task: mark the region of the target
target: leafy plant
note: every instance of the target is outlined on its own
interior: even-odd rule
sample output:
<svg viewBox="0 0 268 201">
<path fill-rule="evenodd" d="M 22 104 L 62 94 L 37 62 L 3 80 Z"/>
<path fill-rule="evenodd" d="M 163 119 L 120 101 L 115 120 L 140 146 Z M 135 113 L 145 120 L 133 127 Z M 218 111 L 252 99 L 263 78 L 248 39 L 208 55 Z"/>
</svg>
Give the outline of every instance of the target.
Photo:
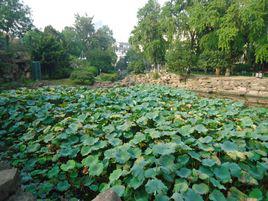
<svg viewBox="0 0 268 201">
<path fill-rule="evenodd" d="M 57 200 L 61 197 L 68 199 L 90 200 L 100 192 L 110 188 L 114 190 L 125 200 L 218 200 L 244 200 L 251 197 L 260 200 L 267 200 L 268 148 L 267 144 L 268 136 L 268 108 L 247 108 L 243 103 L 222 99 L 210 99 L 197 97 L 194 93 L 182 90 L 161 86 L 140 85 L 128 88 L 101 88 L 89 90 L 85 87 L 46 87 L 35 89 L 22 88 L 18 90 L 2 91 L 0 95 L 0 141 L 10 148 L 0 154 L 0 159 L 9 158 L 14 166 L 18 167 L 21 171 L 22 182 L 26 190 L 31 192 L 41 199 Z"/>
<path fill-rule="evenodd" d="M 93 85 L 95 81 L 94 75 L 91 69 L 92 68 L 78 68 L 76 69 L 72 72 L 70 77 L 75 83 L 80 84 Z"/>
</svg>

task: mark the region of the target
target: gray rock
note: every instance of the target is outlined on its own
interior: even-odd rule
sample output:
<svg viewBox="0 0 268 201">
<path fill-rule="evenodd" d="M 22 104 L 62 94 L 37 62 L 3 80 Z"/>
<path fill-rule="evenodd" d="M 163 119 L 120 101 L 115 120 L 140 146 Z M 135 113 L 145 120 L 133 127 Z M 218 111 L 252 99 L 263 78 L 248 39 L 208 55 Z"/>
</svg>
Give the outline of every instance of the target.
<svg viewBox="0 0 268 201">
<path fill-rule="evenodd" d="M 1 170 L 0 173 L 0 201 L 3 201 L 7 199 L 11 194 L 15 193 L 19 186 L 19 176 L 18 171 L 16 168 L 12 168 L 12 169 Z"/>
<path fill-rule="evenodd" d="M 95 198 L 91 201 L 121 201 L 120 197 L 112 190 L 111 189 L 106 191 L 102 193 L 101 193 Z"/>
<path fill-rule="evenodd" d="M 25 192 L 21 190 L 20 190 L 15 193 L 17 194 L 11 195 L 13 196 L 9 197 L 7 201 L 35 201 L 36 199 L 34 197 L 31 193 Z"/>
<path fill-rule="evenodd" d="M 5 161 L 0 161 L 0 171 L 3 170 L 12 168 L 9 162 Z"/>
</svg>

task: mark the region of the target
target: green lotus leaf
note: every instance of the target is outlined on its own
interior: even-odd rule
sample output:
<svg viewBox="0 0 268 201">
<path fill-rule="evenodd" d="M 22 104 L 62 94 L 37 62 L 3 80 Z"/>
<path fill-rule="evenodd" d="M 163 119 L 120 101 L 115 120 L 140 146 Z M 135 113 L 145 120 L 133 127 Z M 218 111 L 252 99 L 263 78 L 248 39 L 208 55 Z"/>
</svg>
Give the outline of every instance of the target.
<svg viewBox="0 0 268 201">
<path fill-rule="evenodd" d="M 226 201 L 226 199 L 224 195 L 221 191 L 215 189 L 211 192 L 213 193 L 210 193 L 209 198 L 211 201 Z"/>
<path fill-rule="evenodd" d="M 190 189 L 185 193 L 184 197 L 185 201 L 204 201 L 202 197 L 193 190 L 191 189 Z"/>
<path fill-rule="evenodd" d="M 185 136 L 189 136 L 193 133 L 195 128 L 190 125 L 186 125 L 184 126 L 183 126 L 178 130 L 181 135 Z"/>
<path fill-rule="evenodd" d="M 258 200 L 263 200 L 263 195 L 262 191 L 258 188 L 254 188 L 249 194 L 249 198 L 254 198 Z"/>
<path fill-rule="evenodd" d="M 157 179 L 151 179 L 150 181 L 149 179 L 145 186 L 146 192 L 150 194 L 160 193 L 165 192 L 169 189 L 167 187 L 161 180 Z"/>
<path fill-rule="evenodd" d="M 81 150 L 81 155 L 84 156 L 89 155 L 87 154 L 91 153 L 92 149 L 91 150 L 91 146 L 83 146 Z"/>
<path fill-rule="evenodd" d="M 162 155 L 166 155 L 174 153 L 176 150 L 177 145 L 174 143 L 165 143 L 167 144 L 162 143 L 161 144 L 157 144 L 152 147 L 152 148 L 154 155 L 158 155 L 156 154 Z"/>
<path fill-rule="evenodd" d="M 188 155 L 184 154 L 185 155 L 182 155 L 177 158 L 177 162 L 178 162 L 180 166 L 183 166 L 187 164 L 189 160 L 190 159 Z"/>
<path fill-rule="evenodd" d="M 251 118 L 249 117 L 245 117 L 240 119 L 243 127 L 251 127 L 253 124 L 253 122 Z"/>
<path fill-rule="evenodd" d="M 82 160 L 82 165 L 89 167 L 91 165 L 89 164 L 96 163 L 98 162 L 98 156 L 95 156 L 92 155 L 88 156 Z"/>
<path fill-rule="evenodd" d="M 101 174 L 103 171 L 104 167 L 102 163 L 92 163 L 89 165 L 89 169 L 88 172 L 89 170 L 89 175 L 93 176 L 97 176 L 101 175 Z"/>
<path fill-rule="evenodd" d="M 50 179 L 58 176 L 59 170 L 60 170 L 58 165 L 56 165 L 50 170 L 49 170 L 47 174 L 48 178 L 50 178 Z"/>
<path fill-rule="evenodd" d="M 139 188 L 142 184 L 143 184 L 144 180 L 143 178 L 133 177 L 132 177 L 128 183 L 129 186 L 135 189 Z"/>
<path fill-rule="evenodd" d="M 153 178 L 157 176 L 157 172 L 156 168 L 150 168 L 146 170 L 145 169 L 144 176 L 147 178 Z"/>
<path fill-rule="evenodd" d="M 247 199 L 247 195 L 242 192 L 235 187 L 231 187 L 228 193 L 228 196 L 227 200 L 245 200 Z"/>
<path fill-rule="evenodd" d="M 39 143 L 33 143 L 35 144 L 31 144 L 27 147 L 27 151 L 30 153 L 31 153 L 35 152 L 39 150 L 41 146 Z"/>
<path fill-rule="evenodd" d="M 116 185 L 112 187 L 113 191 L 116 192 L 119 197 L 123 196 L 123 195 L 125 191 L 125 186 L 121 185 Z"/>
<path fill-rule="evenodd" d="M 135 144 L 139 144 L 139 143 L 144 141 L 146 139 L 145 135 L 141 133 L 137 133 L 132 140 L 133 143 Z"/>
<path fill-rule="evenodd" d="M 175 201 L 184 201 L 183 196 L 182 195 L 178 193 L 174 193 L 171 198 Z"/>
<path fill-rule="evenodd" d="M 43 194 L 47 194 L 53 189 L 54 185 L 53 184 L 49 182 L 45 182 L 45 183 L 40 184 L 38 188 L 39 188 L 39 192 L 41 192 Z"/>
<path fill-rule="evenodd" d="M 200 154 L 194 151 L 191 151 L 187 153 L 193 158 L 199 161 L 202 160 L 200 158 Z"/>
<path fill-rule="evenodd" d="M 63 164 L 59 167 L 64 171 L 68 171 L 74 169 L 76 165 L 76 162 L 73 160 L 68 160 L 66 164 Z"/>
<path fill-rule="evenodd" d="M 207 133 L 208 130 L 204 125 L 200 124 L 198 125 L 197 125 L 194 127 L 197 132 L 200 133 L 205 133 L 203 134 Z"/>
<path fill-rule="evenodd" d="M 202 162 L 203 165 L 206 166 L 211 167 L 215 165 L 216 163 L 217 162 L 213 159 L 203 159 Z"/>
<path fill-rule="evenodd" d="M 110 174 L 109 179 L 111 183 L 112 183 L 117 180 L 119 179 L 123 172 L 121 169 L 117 169 L 115 170 Z"/>
<path fill-rule="evenodd" d="M 85 145 L 90 146 L 96 143 L 97 141 L 98 143 L 98 138 L 91 137 L 87 136 L 83 136 L 81 139 L 81 140 L 84 146 Z"/>
<path fill-rule="evenodd" d="M 187 178 L 191 175 L 192 171 L 190 169 L 183 167 L 185 168 L 182 168 L 176 172 L 177 175 L 183 178 Z"/>
<path fill-rule="evenodd" d="M 214 169 L 214 173 L 218 179 L 219 179 L 224 183 L 226 183 L 230 181 L 231 180 L 231 176 L 229 171 L 228 168 L 227 168 L 223 166 L 222 167 L 218 167 Z"/>
<path fill-rule="evenodd" d="M 207 185 L 203 183 L 199 184 L 194 184 L 192 187 L 193 190 L 197 193 L 203 195 L 203 194 L 207 194 L 209 192 L 209 188 L 208 185 Z"/>
<path fill-rule="evenodd" d="M 123 143 L 122 142 L 119 138 L 111 138 L 108 140 L 111 145 L 113 146 L 117 146 Z"/>
<path fill-rule="evenodd" d="M 184 193 L 185 192 L 188 190 L 188 184 L 186 180 L 182 179 L 177 179 L 175 182 L 174 188 L 173 191 L 176 192 Z"/>
<path fill-rule="evenodd" d="M 217 188 L 222 190 L 226 190 L 226 189 L 219 181 L 214 178 L 211 178 L 209 179 L 211 183 L 212 183 L 214 187 L 218 187 Z"/>
<path fill-rule="evenodd" d="M 69 185 L 68 181 L 62 181 L 64 182 L 59 182 L 56 187 L 58 191 L 62 192 L 68 190 L 70 187 L 70 183 Z"/>
<path fill-rule="evenodd" d="M 155 201 L 169 201 L 170 200 L 168 196 L 167 195 L 159 194 L 155 196 Z"/>
<path fill-rule="evenodd" d="M 232 176 L 234 176 L 238 178 L 240 177 L 241 173 L 241 169 L 239 165 L 235 163 L 231 163 L 227 162 L 227 163 L 222 164 L 222 166 L 227 167 L 229 170 Z"/>
<path fill-rule="evenodd" d="M 119 149 L 115 152 L 115 158 L 118 163 L 123 164 L 127 162 L 130 158 L 130 154 L 126 151 Z"/>
<path fill-rule="evenodd" d="M 221 147 L 223 151 L 228 152 L 237 151 L 238 149 L 237 145 L 234 143 L 230 141 L 225 141 L 225 142 L 221 144 Z"/>
<path fill-rule="evenodd" d="M 207 136 L 203 138 L 204 137 L 202 137 L 197 140 L 201 143 L 207 143 L 205 144 L 212 142 L 213 138 L 211 136 Z"/>
</svg>

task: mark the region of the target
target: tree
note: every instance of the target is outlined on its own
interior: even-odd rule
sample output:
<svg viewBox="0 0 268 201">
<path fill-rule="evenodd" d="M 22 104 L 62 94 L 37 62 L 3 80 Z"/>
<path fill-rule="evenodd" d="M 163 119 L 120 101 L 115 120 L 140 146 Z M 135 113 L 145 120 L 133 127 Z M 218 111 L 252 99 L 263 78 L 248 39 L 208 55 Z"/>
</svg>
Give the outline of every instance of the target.
<svg viewBox="0 0 268 201">
<path fill-rule="evenodd" d="M 70 27 L 66 26 L 61 32 L 64 37 L 65 42 L 65 46 L 68 51 L 69 54 L 77 58 L 81 56 L 81 52 L 83 51 L 83 44 L 81 40 L 80 40 L 76 31 L 74 27 Z"/>
<path fill-rule="evenodd" d="M 175 40 L 171 47 L 167 53 L 166 57 L 167 61 L 167 66 L 170 71 L 178 73 L 181 75 L 186 76 L 186 75 L 196 59 L 194 59 L 192 53 L 191 55 L 190 44 L 186 41 Z"/>
<path fill-rule="evenodd" d="M 159 4 L 158 4 L 156 0 L 149 0 L 147 4 L 143 8 L 138 11 L 138 25 L 134 29 L 130 38 L 130 43 L 137 52 L 141 52 L 144 56 L 155 68 L 160 66 L 158 65 L 163 65 L 165 62 L 165 41 L 163 37 L 162 29 L 160 25 L 161 24 L 160 19 L 161 8 Z"/>
<path fill-rule="evenodd" d="M 136 74 L 143 73 L 144 73 L 147 68 L 147 71 L 150 67 L 149 63 L 144 57 L 142 53 L 138 52 L 137 52 L 132 48 L 130 48 L 127 53 L 125 58 L 126 60 L 127 66 L 127 70 Z"/>
<path fill-rule="evenodd" d="M 113 71 L 114 69 L 113 65 L 115 64 L 117 56 L 116 57 L 114 43 L 115 43 L 115 39 L 113 38 L 113 34 L 111 30 L 110 30 L 108 26 L 102 26 L 91 36 L 90 43 L 90 49 L 86 52 L 87 58 L 91 65 L 94 66 L 98 67 L 101 71 L 102 72 L 106 72 Z"/>
<path fill-rule="evenodd" d="M 84 16 L 79 16 L 81 15 L 77 14 L 75 16 L 75 22 L 74 26 L 77 36 L 83 45 L 84 46 L 83 49 L 84 51 L 88 51 L 90 48 L 92 40 L 92 36 L 93 36 L 95 32 L 95 28 L 93 22 L 93 17 L 89 17 L 86 13 Z"/>
<path fill-rule="evenodd" d="M 28 48 L 31 53 L 32 59 L 36 61 L 41 61 L 42 69 L 42 74 L 51 78 L 61 78 L 68 77 L 70 73 L 71 69 L 69 67 L 69 55 L 64 46 L 63 36 L 58 32 L 51 26 L 46 26 L 43 32 L 38 30 L 34 30 L 27 33 L 23 39 L 24 43 Z"/>
<path fill-rule="evenodd" d="M 28 6 L 22 4 L 20 0 L 1 0 L 0 3 L 0 32 L 3 32 L 6 36 L 7 43 L 9 42 L 9 38 L 10 36 L 15 37 L 15 36 L 20 37 L 22 37 L 26 32 L 32 28 L 32 22 L 30 10 Z"/>
</svg>

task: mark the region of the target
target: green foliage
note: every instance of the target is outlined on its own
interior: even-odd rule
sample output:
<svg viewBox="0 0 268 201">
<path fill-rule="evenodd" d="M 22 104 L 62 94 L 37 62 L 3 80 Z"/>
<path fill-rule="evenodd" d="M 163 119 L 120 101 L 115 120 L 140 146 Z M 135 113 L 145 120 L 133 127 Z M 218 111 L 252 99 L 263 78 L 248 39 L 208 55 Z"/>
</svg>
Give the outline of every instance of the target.
<svg viewBox="0 0 268 201">
<path fill-rule="evenodd" d="M 72 69 L 68 66 L 70 66 L 70 58 L 68 53 L 65 47 L 63 35 L 50 26 L 46 26 L 43 33 L 38 30 L 34 30 L 29 32 L 25 35 L 23 39 L 24 43 L 28 48 L 31 53 L 32 60 L 41 62 L 42 70 L 42 77 L 55 78 L 65 78 L 69 76 Z"/>
<path fill-rule="evenodd" d="M 143 56 L 142 54 L 138 52 L 131 48 L 132 49 L 129 49 L 126 55 L 126 60 L 128 65 L 127 68 L 128 71 L 131 72 L 136 73 L 134 74 L 144 73 L 147 68 L 148 70 L 150 66 L 147 61 Z"/>
<path fill-rule="evenodd" d="M 89 85 L 93 85 L 95 81 L 94 74 L 93 75 L 94 71 L 92 73 L 93 68 L 78 68 L 74 70 L 73 71 L 70 76 L 70 79 L 74 81 L 76 84 Z"/>
<path fill-rule="evenodd" d="M 161 10 L 160 4 L 155 0 L 149 0 L 145 6 L 138 11 L 138 25 L 134 29 L 130 38 L 130 43 L 136 52 L 140 52 L 150 63 L 154 65 L 155 69 L 158 64 L 164 64 L 165 60 L 165 41 L 162 35 L 163 34 L 161 26 L 160 16 Z"/>
<path fill-rule="evenodd" d="M 195 59 L 195 55 L 191 53 L 191 50 L 188 43 L 177 41 L 171 46 L 171 47 L 167 53 L 166 58 L 167 62 L 167 66 L 170 71 L 179 73 L 180 74 L 184 75 L 187 73 L 187 69 L 188 69 L 195 65 L 194 64 Z"/>
<path fill-rule="evenodd" d="M 8 38 L 10 36 L 8 35 L 22 37 L 26 32 L 32 28 L 32 21 L 31 17 L 30 8 L 22 3 L 20 0 L 1 0 L 0 5 L 0 32 L 6 33 Z"/>
<path fill-rule="evenodd" d="M 47 87 L 35 89 L 22 88 L 18 90 L 0 92 L 0 141 L 5 143 L 9 148 L 0 154 L 0 159 L 9 158 L 13 165 L 21 169 L 22 181 L 25 188 L 39 198 L 54 199 L 76 197 L 82 200 L 90 200 L 101 191 L 112 187 L 124 200 L 167 200 L 171 198 L 179 200 L 244 200 L 248 198 L 267 199 L 267 191 L 266 184 L 268 171 L 267 158 L 268 149 L 267 144 L 268 112 L 267 108 L 248 108 L 240 102 L 234 102 L 230 100 L 200 98 L 191 92 L 163 86 L 141 85 L 127 88 L 105 88 L 89 89 L 85 87 Z"/>
<path fill-rule="evenodd" d="M 128 66 L 126 57 L 122 58 L 120 58 L 118 62 L 117 60 L 116 67 L 116 69 L 119 70 L 120 68 L 121 71 L 127 69 L 127 65 Z"/>
<path fill-rule="evenodd" d="M 116 82 L 114 81 L 118 80 L 118 75 L 115 71 L 115 73 L 101 73 L 96 79 L 101 82 Z"/>
</svg>

